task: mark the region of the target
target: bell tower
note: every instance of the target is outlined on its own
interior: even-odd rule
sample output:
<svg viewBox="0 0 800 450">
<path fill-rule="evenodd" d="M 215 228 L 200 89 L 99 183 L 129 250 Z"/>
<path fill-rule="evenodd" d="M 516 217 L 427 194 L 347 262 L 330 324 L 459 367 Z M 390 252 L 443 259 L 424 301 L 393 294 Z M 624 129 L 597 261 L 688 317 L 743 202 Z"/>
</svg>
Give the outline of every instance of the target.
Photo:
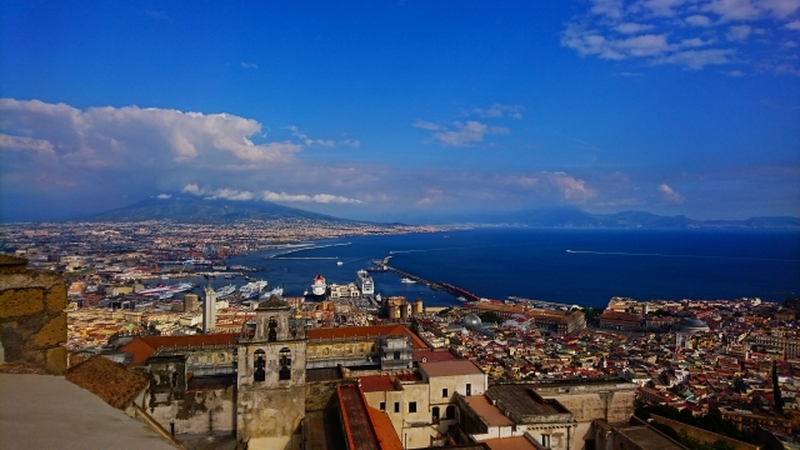
<svg viewBox="0 0 800 450">
<path fill-rule="evenodd" d="M 248 449 L 268 449 L 289 450 L 300 449 L 301 443 L 300 425 L 305 413 L 306 336 L 303 325 L 292 320 L 290 308 L 287 303 L 273 295 L 269 300 L 262 302 L 256 310 L 256 322 L 244 325 L 237 349 L 237 437 L 247 442 Z"/>
</svg>

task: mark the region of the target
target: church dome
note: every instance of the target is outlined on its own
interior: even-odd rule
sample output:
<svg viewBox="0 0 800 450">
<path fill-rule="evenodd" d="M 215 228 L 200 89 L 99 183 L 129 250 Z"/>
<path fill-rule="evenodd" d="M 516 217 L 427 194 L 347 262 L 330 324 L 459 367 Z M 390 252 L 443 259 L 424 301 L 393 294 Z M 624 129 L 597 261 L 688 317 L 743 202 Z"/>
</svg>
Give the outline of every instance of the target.
<svg viewBox="0 0 800 450">
<path fill-rule="evenodd" d="M 482 328 L 482 320 L 475 314 L 470 314 L 466 316 L 461 320 L 464 326 L 475 328 Z"/>
<path fill-rule="evenodd" d="M 680 331 L 684 333 L 696 333 L 709 331 L 708 325 L 699 319 L 695 317 L 686 317 L 681 321 L 680 326 Z"/>
</svg>

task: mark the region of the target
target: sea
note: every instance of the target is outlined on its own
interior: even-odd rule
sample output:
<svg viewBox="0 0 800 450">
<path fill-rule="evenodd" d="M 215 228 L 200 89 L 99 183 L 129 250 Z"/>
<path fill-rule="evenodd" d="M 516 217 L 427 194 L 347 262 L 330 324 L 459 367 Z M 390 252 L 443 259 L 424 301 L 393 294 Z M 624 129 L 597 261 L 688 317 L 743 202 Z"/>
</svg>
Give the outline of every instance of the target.
<svg viewBox="0 0 800 450">
<path fill-rule="evenodd" d="M 488 299 L 505 300 L 510 296 L 590 307 L 603 306 L 614 296 L 629 297 L 640 301 L 693 299 L 700 300 L 751 298 L 780 302 L 800 294 L 800 232 L 781 230 L 719 229 L 650 230 L 495 228 L 480 228 L 429 233 L 355 237 L 317 241 L 308 249 L 286 253 L 288 249 L 278 249 L 238 256 L 229 260 L 227 264 L 256 268 L 249 276 L 269 281 L 269 288 L 283 287 L 285 296 L 300 296 L 308 291 L 315 275 L 323 275 L 328 283 L 346 284 L 355 281 L 357 271 L 389 256 L 391 266 L 427 280 L 446 282 Z M 371 273 L 378 293 L 384 296 L 402 295 L 410 299 L 422 299 L 426 306 L 447 306 L 461 303 L 446 291 L 434 291 L 424 285 L 402 283 L 400 277 L 392 273 Z M 230 282 L 243 285 L 244 279 L 228 280 L 217 278 L 211 282 L 218 287 Z"/>
</svg>

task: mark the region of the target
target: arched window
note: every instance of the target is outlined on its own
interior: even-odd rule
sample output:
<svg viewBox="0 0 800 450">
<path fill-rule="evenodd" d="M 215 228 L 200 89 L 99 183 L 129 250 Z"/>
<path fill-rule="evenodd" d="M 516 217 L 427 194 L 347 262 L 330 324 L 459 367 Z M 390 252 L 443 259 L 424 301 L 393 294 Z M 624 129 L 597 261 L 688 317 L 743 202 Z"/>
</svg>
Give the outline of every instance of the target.
<svg viewBox="0 0 800 450">
<path fill-rule="evenodd" d="M 450 405 L 446 407 L 445 419 L 455 419 L 456 417 L 455 411 L 455 407 L 456 406 Z"/>
<path fill-rule="evenodd" d="M 277 340 L 277 327 L 278 325 L 277 320 L 274 316 L 269 318 L 268 327 L 268 342 L 273 342 Z"/>
<path fill-rule="evenodd" d="M 436 406 L 432 408 L 432 422 L 436 424 L 437 423 L 439 422 L 440 416 L 440 407 Z"/>
<path fill-rule="evenodd" d="M 266 363 L 265 353 L 262 349 L 257 349 L 254 354 L 254 382 L 265 382 L 266 373 L 265 369 Z"/>
<path fill-rule="evenodd" d="M 280 350 L 279 355 L 279 363 L 280 367 L 279 374 L 279 380 L 291 380 L 291 352 L 289 348 L 284 347 Z"/>
</svg>

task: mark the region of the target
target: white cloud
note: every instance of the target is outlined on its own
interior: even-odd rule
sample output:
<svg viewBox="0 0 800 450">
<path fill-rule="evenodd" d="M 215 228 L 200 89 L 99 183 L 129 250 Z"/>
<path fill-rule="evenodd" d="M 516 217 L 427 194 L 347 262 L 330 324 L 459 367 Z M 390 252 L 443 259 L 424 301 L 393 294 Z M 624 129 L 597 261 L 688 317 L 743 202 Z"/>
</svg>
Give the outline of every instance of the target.
<svg viewBox="0 0 800 450">
<path fill-rule="evenodd" d="M 33 139 L 28 137 L 12 136 L 0 134 L 0 150 L 27 151 L 33 151 L 42 154 L 46 154 L 55 155 L 55 150 L 52 143 L 46 140 L 38 139 Z"/>
<path fill-rule="evenodd" d="M 675 204 L 680 204 L 684 202 L 683 197 L 677 192 L 672 189 L 669 185 L 663 183 L 658 186 L 658 190 L 662 196 L 662 200 L 668 203 Z"/>
<path fill-rule="evenodd" d="M 648 31 L 656 27 L 653 25 L 647 24 L 643 24 L 631 22 L 624 22 L 612 28 L 617 32 L 625 34 L 636 34 L 640 33 L 644 31 Z"/>
<path fill-rule="evenodd" d="M 736 52 L 731 49 L 710 49 L 706 50 L 690 50 L 684 51 L 670 55 L 655 62 L 659 63 L 663 63 L 684 65 L 687 69 L 699 70 L 709 65 L 721 65 L 729 63 L 732 57 Z"/>
<path fill-rule="evenodd" d="M 203 190 L 201 190 L 197 184 L 191 183 L 189 184 L 188 184 L 183 188 L 182 192 L 197 195 L 203 195 Z"/>
<path fill-rule="evenodd" d="M 564 199 L 581 201 L 596 197 L 597 193 L 594 189 L 588 188 L 585 181 L 583 180 L 572 177 L 563 172 L 557 172 L 549 174 L 545 173 L 545 174 L 550 175 L 549 180 L 559 191 L 564 198 Z"/>
<path fill-rule="evenodd" d="M 496 103 L 487 108 L 476 108 L 472 110 L 472 113 L 477 115 L 482 118 L 493 118 L 510 117 L 518 120 L 522 118 L 523 107 L 516 105 L 504 105 Z"/>
<path fill-rule="evenodd" d="M 162 193 L 157 196 L 157 199 L 169 199 L 173 196 L 170 194 Z"/>
<path fill-rule="evenodd" d="M 686 0 L 643 0 L 641 3 L 644 7 L 648 9 L 654 14 L 660 16 L 673 16 L 677 13 L 676 8 L 688 2 Z"/>
<path fill-rule="evenodd" d="M 726 34 L 726 39 L 733 41 L 742 41 L 747 39 L 753 30 L 751 26 L 747 25 L 739 25 L 735 26 L 731 26 Z"/>
<path fill-rule="evenodd" d="M 489 126 L 480 122 L 474 121 L 467 121 L 466 123 L 458 122 L 454 122 L 455 130 L 439 131 L 432 133 L 432 137 L 439 141 L 443 146 L 450 147 L 464 147 L 472 145 L 474 143 L 483 141 L 485 135 L 507 134 L 510 131 L 504 127 Z"/>
<path fill-rule="evenodd" d="M 427 130 L 434 131 L 439 130 L 441 127 L 437 124 L 432 122 L 420 120 L 418 120 L 411 125 L 414 127 L 419 128 Z"/>
<path fill-rule="evenodd" d="M 254 63 L 242 62 L 240 62 L 241 67 L 247 69 L 257 69 L 258 67 L 258 65 Z"/>
<path fill-rule="evenodd" d="M 304 195 L 306 194 L 288 194 L 284 192 L 278 193 L 266 190 L 261 193 L 260 199 L 268 201 L 287 203 L 310 203 L 333 204 L 358 204 L 363 202 L 361 200 L 339 196 L 328 194 Z"/>
<path fill-rule="evenodd" d="M 707 16 L 701 15 L 692 15 L 685 18 L 685 22 L 692 26 L 701 27 L 707 27 L 711 25 L 711 20 Z"/>
<path fill-rule="evenodd" d="M 561 35 L 561 45 L 574 51 L 582 57 L 592 56 L 613 61 L 640 60 L 646 65 L 675 64 L 694 70 L 699 70 L 709 65 L 734 64 L 740 65 L 748 64 L 759 68 L 785 66 L 785 61 L 800 61 L 784 43 L 791 38 L 780 34 L 783 29 L 800 30 L 797 14 L 800 10 L 800 0 L 590 0 L 588 9 L 567 22 Z M 796 62 L 792 62 L 782 73 L 793 73 L 798 70 Z M 759 35 L 759 48 L 749 45 L 750 37 Z M 687 53 L 685 49 L 704 47 L 707 53 Z M 728 29 L 720 30 L 723 25 Z"/>
</svg>

